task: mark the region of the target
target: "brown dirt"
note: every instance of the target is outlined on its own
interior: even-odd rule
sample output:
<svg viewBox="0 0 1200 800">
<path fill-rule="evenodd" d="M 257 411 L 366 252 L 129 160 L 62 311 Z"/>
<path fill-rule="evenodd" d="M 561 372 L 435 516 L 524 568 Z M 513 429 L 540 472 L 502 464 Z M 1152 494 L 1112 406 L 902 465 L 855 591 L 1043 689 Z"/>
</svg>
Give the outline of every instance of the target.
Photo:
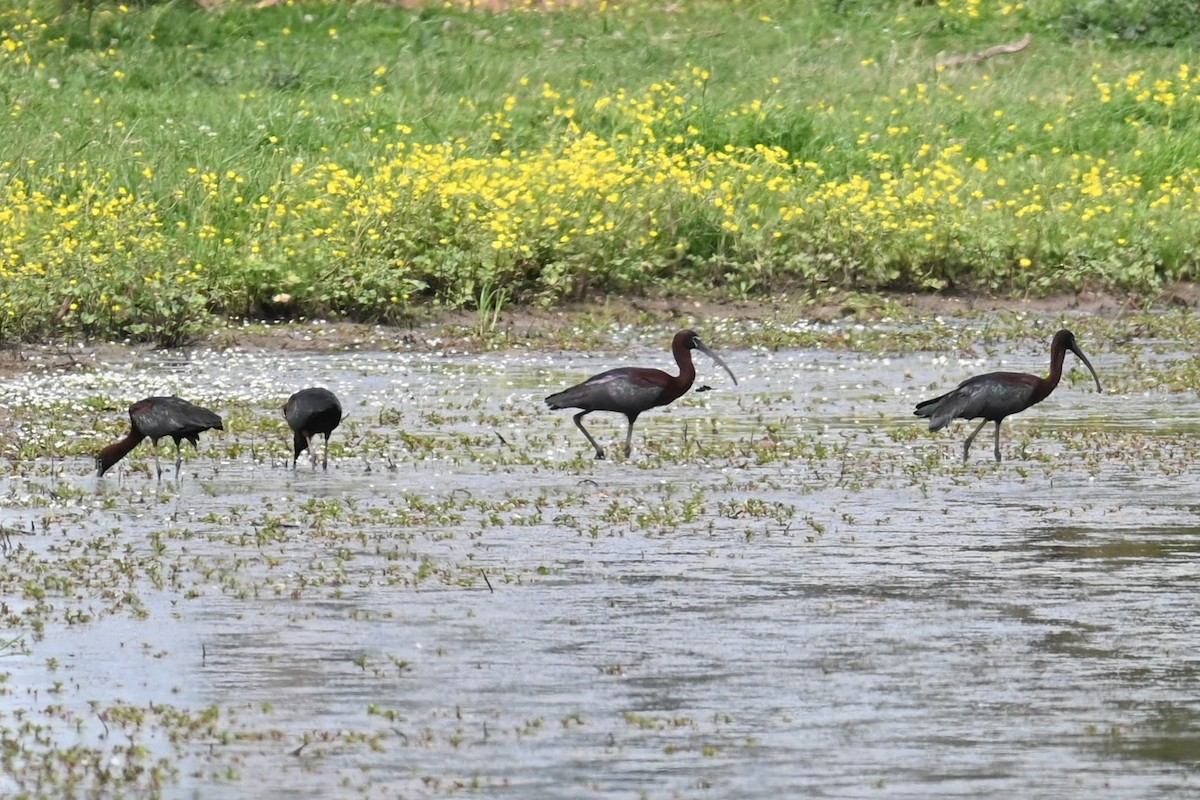
<svg viewBox="0 0 1200 800">
<path fill-rule="evenodd" d="M 1110 315 L 1147 308 L 1147 301 L 1097 292 L 1086 292 L 1028 299 L 920 294 L 872 296 L 838 296 L 819 302 L 784 296 L 771 301 L 720 301 L 677 298 L 612 298 L 550 310 L 527 307 L 512 308 L 502 315 L 499 326 L 502 337 L 480 338 L 475 332 L 476 315 L 472 312 L 443 312 L 396 327 L 348 322 L 286 323 L 221 328 L 195 346 L 219 349 L 238 348 L 250 351 L 303 352 L 330 352 L 362 350 L 477 352 L 498 347 L 555 349 L 566 339 L 578 337 L 577 328 L 601 327 L 610 322 L 678 321 L 678 325 L 703 325 L 704 319 L 833 321 L 851 316 L 861 319 L 907 312 L 914 318 L 933 316 L 967 316 L 999 310 L 1044 315 L 1071 311 Z M 87 368 L 101 361 L 120 359 L 153 347 L 102 343 L 79 345 L 47 343 L 3 347 L 0 351 L 0 380 L 33 369 L 65 370 Z M 1200 307 L 1200 285 L 1186 284 L 1173 287 L 1153 301 L 1154 305 Z"/>
</svg>

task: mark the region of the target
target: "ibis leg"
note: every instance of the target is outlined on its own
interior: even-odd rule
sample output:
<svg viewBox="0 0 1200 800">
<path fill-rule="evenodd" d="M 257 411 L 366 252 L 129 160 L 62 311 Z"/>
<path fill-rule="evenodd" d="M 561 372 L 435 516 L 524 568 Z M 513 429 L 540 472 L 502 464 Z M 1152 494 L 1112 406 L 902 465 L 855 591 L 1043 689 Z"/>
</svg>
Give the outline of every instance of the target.
<svg viewBox="0 0 1200 800">
<path fill-rule="evenodd" d="M 625 443 L 625 455 L 627 459 L 631 457 L 632 449 L 632 440 L 634 425 L 637 417 L 630 417 L 628 423 L 627 437 Z"/>
<path fill-rule="evenodd" d="M 326 432 L 325 436 L 322 464 L 323 471 L 327 471 L 328 455 L 328 443 L 330 434 Z M 315 456 L 314 458 L 314 470 L 315 468 Z"/>
<path fill-rule="evenodd" d="M 573 417 L 574 422 L 592 445 L 596 452 L 595 459 L 604 459 L 605 455 L 603 450 L 587 430 L 582 423 L 582 418 L 586 415 L 591 412 L 587 410 L 581 412 Z"/>
<path fill-rule="evenodd" d="M 315 472 L 317 462 L 317 458 L 312 439 L 312 434 L 305 432 L 305 436 L 307 443 L 307 448 L 309 452 L 313 471 Z"/>
<path fill-rule="evenodd" d="M 162 471 L 159 458 L 159 450 L 157 441 L 151 443 L 154 455 L 155 466 L 157 474 L 157 478 L 161 481 Z"/>
<path fill-rule="evenodd" d="M 1000 427 L 1001 423 L 998 419 L 995 423 L 994 440 L 994 452 L 997 464 L 1001 462 L 1000 443 Z"/>
<path fill-rule="evenodd" d="M 175 468 L 176 470 L 175 475 L 177 480 L 180 479 L 180 474 L 182 458 L 181 452 L 180 441 L 175 442 L 177 454 Z"/>
<path fill-rule="evenodd" d="M 988 420 L 984 419 L 974 430 L 967 439 L 964 445 L 963 456 L 963 460 L 964 464 L 967 463 L 969 451 L 973 441 L 981 430 L 987 424 Z"/>
</svg>

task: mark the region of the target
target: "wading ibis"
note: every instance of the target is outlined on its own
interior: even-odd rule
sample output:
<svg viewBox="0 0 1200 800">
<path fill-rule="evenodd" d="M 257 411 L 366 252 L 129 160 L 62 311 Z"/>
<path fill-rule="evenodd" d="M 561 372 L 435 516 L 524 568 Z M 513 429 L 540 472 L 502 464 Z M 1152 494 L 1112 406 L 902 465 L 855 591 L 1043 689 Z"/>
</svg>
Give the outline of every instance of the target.
<svg viewBox="0 0 1200 800">
<path fill-rule="evenodd" d="M 324 388 L 307 388 L 297 392 L 290 397 L 283 409 L 284 416 L 293 433 L 293 445 L 294 449 L 293 468 L 295 468 L 299 456 L 304 450 L 309 449 L 314 472 L 316 467 L 317 459 L 312 440 L 318 434 L 324 434 L 324 455 L 322 461 L 322 468 L 327 470 L 328 444 L 330 435 L 339 425 L 343 418 L 341 405 L 334 393 Z"/>
<path fill-rule="evenodd" d="M 929 430 L 938 431 L 955 418 L 983 420 L 967 439 L 963 449 L 963 459 L 965 464 L 973 440 L 988 421 L 995 422 L 995 457 L 997 462 L 1001 461 L 999 442 L 1001 421 L 1008 416 L 1022 411 L 1044 400 L 1056 387 L 1061 379 L 1065 355 L 1068 350 L 1074 353 L 1090 371 L 1095 379 L 1097 391 L 1101 393 L 1100 381 L 1091 363 L 1080 349 L 1072 332 L 1064 329 L 1054 335 L 1051 345 L 1051 367 L 1049 375 L 1043 379 L 1031 374 L 1010 372 L 993 372 L 969 378 L 949 393 L 917 404 L 914 415 L 930 419 Z"/>
<path fill-rule="evenodd" d="M 180 442 L 187 439 L 197 448 L 199 433 L 211 429 L 223 430 L 222 418 L 211 411 L 174 396 L 168 397 L 147 397 L 129 406 L 131 429 L 126 437 L 102 449 L 98 454 L 96 460 L 98 470 L 97 475 L 102 475 L 125 456 L 144 439 L 149 438 L 152 443 L 157 474 L 161 481 L 162 471 L 159 460 L 158 443 L 161 438 L 171 437 L 174 441 L 177 453 L 175 477 L 179 477 L 181 462 Z"/>
<path fill-rule="evenodd" d="M 673 376 L 659 369 L 630 367 L 618 368 L 598 374 L 577 385 L 548 397 L 544 400 L 551 409 L 579 408 L 583 410 L 574 416 L 574 423 L 594 447 L 597 460 L 605 457 L 604 451 L 583 425 L 582 418 L 593 411 L 606 411 L 624 414 L 628 420 L 628 429 L 625 443 L 625 454 L 627 458 L 631 455 L 634 423 L 640 414 L 652 408 L 669 404 L 687 392 L 695 380 L 696 372 L 691 354 L 691 350 L 698 350 L 706 354 L 729 374 L 736 386 L 738 380 L 722 359 L 705 345 L 693 330 L 682 330 L 674 336 L 671 347 L 672 353 L 679 368 L 679 376 Z"/>
</svg>

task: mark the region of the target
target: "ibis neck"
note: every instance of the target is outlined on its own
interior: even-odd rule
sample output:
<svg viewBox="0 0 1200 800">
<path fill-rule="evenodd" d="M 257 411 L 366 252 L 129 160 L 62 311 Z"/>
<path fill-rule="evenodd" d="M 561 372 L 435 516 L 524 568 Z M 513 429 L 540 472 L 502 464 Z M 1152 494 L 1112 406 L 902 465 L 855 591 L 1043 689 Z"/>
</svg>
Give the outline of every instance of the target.
<svg viewBox="0 0 1200 800">
<path fill-rule="evenodd" d="M 673 355 L 679 369 L 679 374 L 674 380 L 679 390 L 680 395 L 686 392 L 694 382 L 696 375 L 695 367 L 690 348 L 683 346 L 676 346 Z"/>
<path fill-rule="evenodd" d="M 124 438 L 102 449 L 97 456 L 97 461 L 101 474 L 121 460 L 141 442 L 145 437 L 136 427 L 132 427 L 128 435 Z"/>
<path fill-rule="evenodd" d="M 1033 401 L 1035 403 L 1047 397 L 1058 385 L 1062 376 L 1066 348 L 1056 347 L 1052 349 L 1050 371 L 1047 377 L 1041 379 Z"/>
</svg>

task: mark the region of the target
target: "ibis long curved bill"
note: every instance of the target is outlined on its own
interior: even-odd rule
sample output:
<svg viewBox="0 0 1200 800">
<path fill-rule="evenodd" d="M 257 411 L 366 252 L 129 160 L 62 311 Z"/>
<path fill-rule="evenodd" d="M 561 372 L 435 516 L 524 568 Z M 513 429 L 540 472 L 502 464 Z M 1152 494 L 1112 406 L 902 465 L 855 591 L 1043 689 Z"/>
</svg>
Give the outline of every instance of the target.
<svg viewBox="0 0 1200 800">
<path fill-rule="evenodd" d="M 708 347 L 697 337 L 694 342 L 695 348 L 706 355 L 727 372 L 732 380 L 735 386 L 739 383 L 732 370 L 720 356 Z"/>
<path fill-rule="evenodd" d="M 1102 393 L 1102 389 L 1099 377 L 1096 371 L 1087 357 L 1078 346 L 1073 335 L 1072 335 L 1067 347 L 1071 352 L 1075 354 L 1091 373 L 1095 381 L 1097 393 Z"/>
</svg>

